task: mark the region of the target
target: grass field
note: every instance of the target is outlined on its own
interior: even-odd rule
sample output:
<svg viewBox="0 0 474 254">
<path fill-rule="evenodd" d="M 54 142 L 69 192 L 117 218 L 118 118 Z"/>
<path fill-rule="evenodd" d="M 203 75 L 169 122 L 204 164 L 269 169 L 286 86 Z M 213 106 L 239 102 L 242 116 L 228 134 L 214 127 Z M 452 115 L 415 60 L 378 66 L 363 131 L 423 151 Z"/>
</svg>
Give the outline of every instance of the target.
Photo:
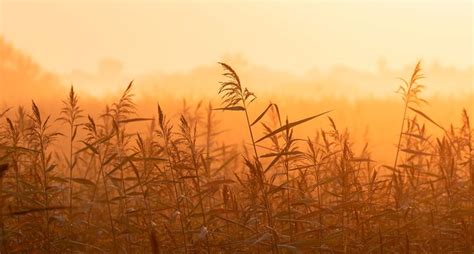
<svg viewBox="0 0 474 254">
<path fill-rule="evenodd" d="M 18 108 L 1 112 L 0 153 L 0 253 L 472 253 L 474 249 L 474 172 L 473 131 L 467 111 L 459 111 L 460 122 L 447 126 L 440 124 L 423 111 L 423 71 L 419 63 L 400 83 L 400 106 L 403 110 L 399 122 L 389 123 L 400 128 L 393 150 L 383 152 L 392 156 L 389 164 L 371 156 L 370 144 L 356 144 L 351 139 L 350 130 L 340 129 L 331 116 L 331 107 L 291 122 L 282 115 L 277 104 L 271 103 L 261 112 L 255 112 L 253 107 L 258 97 L 242 84 L 236 70 L 221 62 L 223 70 L 222 80 L 216 80 L 216 91 L 221 97 L 221 104 L 182 111 L 179 118 L 168 117 L 166 109 L 158 105 L 152 118 L 137 116 L 131 83 L 116 102 L 108 106 L 101 116 L 93 117 L 83 110 L 79 98 L 72 88 L 65 98 L 60 119 L 51 119 L 33 102 L 30 109 Z M 242 115 L 244 120 L 232 127 L 245 133 L 243 145 L 225 142 L 228 134 L 219 129 L 216 115 L 223 115 L 224 119 Z M 297 136 L 295 131 L 301 126 L 311 125 L 314 119 L 329 122 L 330 129 L 315 128 L 315 136 Z M 147 127 L 136 129 L 136 123 Z"/>
</svg>

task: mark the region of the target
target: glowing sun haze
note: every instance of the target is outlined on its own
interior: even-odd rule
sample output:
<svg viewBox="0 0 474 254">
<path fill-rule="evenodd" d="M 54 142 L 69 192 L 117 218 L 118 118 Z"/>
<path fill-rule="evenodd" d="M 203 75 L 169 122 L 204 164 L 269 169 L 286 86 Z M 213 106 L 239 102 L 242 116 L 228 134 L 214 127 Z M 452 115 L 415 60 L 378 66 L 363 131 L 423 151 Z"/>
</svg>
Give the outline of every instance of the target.
<svg viewBox="0 0 474 254">
<path fill-rule="evenodd" d="M 88 71 L 94 70 L 101 59 L 112 57 L 123 63 L 123 69 L 132 76 L 152 71 L 177 72 L 188 71 L 202 64 L 213 64 L 226 54 L 241 54 L 251 63 L 293 73 L 303 73 L 315 67 L 325 69 L 337 64 L 343 64 L 360 70 L 374 70 L 379 59 L 384 58 L 389 66 L 397 68 L 411 64 L 419 58 L 429 62 L 438 60 L 444 64 L 465 68 L 473 65 L 473 9 L 471 1 L 264 1 L 134 1 L 0 0 L 0 33 L 9 42 L 29 54 L 46 69 L 61 73 L 68 73 L 76 69 Z"/>
</svg>

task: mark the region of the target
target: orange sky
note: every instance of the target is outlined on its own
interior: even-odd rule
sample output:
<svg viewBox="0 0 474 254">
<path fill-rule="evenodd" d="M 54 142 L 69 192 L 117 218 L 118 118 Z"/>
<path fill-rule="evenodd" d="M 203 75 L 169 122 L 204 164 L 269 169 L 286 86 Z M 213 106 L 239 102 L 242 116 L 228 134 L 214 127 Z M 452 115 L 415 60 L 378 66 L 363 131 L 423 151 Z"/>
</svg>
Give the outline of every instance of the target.
<svg viewBox="0 0 474 254">
<path fill-rule="evenodd" d="M 97 0 L 0 0 L 0 34 L 16 47 L 29 54 L 45 68 L 54 72 L 69 73 L 75 69 L 93 71 L 101 59 L 111 57 L 123 62 L 123 69 L 132 76 L 154 71 L 183 72 L 202 64 L 213 64 L 227 54 L 242 54 L 249 62 L 279 70 L 301 74 L 313 68 L 327 69 L 335 64 L 344 64 L 350 67 L 365 70 L 374 70 L 380 58 L 384 58 L 390 67 L 397 68 L 410 64 L 421 58 L 428 62 L 438 61 L 464 69 L 473 64 L 473 6 L 472 1 L 288 1 L 150 1 L 141 0 L 115 1 Z"/>
</svg>

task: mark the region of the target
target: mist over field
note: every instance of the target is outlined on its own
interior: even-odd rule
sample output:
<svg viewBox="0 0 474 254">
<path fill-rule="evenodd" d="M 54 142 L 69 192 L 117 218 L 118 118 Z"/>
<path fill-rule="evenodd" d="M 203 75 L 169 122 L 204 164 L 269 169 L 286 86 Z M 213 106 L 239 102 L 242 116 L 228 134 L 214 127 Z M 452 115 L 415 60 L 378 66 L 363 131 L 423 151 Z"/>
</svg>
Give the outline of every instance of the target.
<svg viewBox="0 0 474 254">
<path fill-rule="evenodd" d="M 279 103 L 284 114 L 296 119 L 303 117 L 306 112 L 314 112 L 324 109 L 333 109 L 332 116 L 341 128 L 350 128 L 352 137 L 363 143 L 369 141 L 370 146 L 375 148 L 373 152 L 382 160 L 390 160 L 398 127 L 392 124 L 400 120 L 401 111 L 399 97 L 396 92 L 401 82 L 399 78 L 405 77 L 412 71 L 410 65 L 398 70 L 389 69 L 386 62 L 380 61 L 378 71 L 362 71 L 342 66 L 336 66 L 327 71 L 319 71 L 315 70 L 299 75 L 251 64 L 239 55 L 223 56 L 222 61 L 228 63 L 238 70 L 244 82 L 258 95 L 257 108 L 262 111 L 269 102 Z M 2 97 L 3 108 L 11 107 L 18 103 L 28 108 L 32 99 L 40 103 L 48 113 L 57 116 L 62 101 L 58 99 L 68 93 L 71 85 L 75 88 L 88 112 L 93 115 L 100 115 L 105 108 L 105 104 L 110 104 L 117 99 L 129 83 L 133 80 L 134 84 L 133 92 L 140 114 L 152 117 L 158 102 L 167 107 L 172 114 L 177 115 L 183 107 L 184 100 L 190 106 L 195 106 L 200 102 L 205 104 L 212 102 L 215 107 L 219 107 L 219 97 L 217 93 L 218 81 L 221 77 L 219 65 L 215 63 L 200 66 L 188 72 L 166 73 L 148 73 L 135 77 L 127 74 L 122 62 L 108 57 L 97 63 L 96 70 L 89 72 L 76 70 L 65 74 L 49 72 L 33 59 L 2 39 L 0 44 L 3 60 L 0 69 L 3 78 L 1 88 L 7 96 Z M 421 81 L 426 87 L 422 96 L 430 102 L 423 107 L 435 119 L 446 125 L 460 120 L 460 112 L 465 108 L 471 115 L 473 104 L 473 68 L 458 69 L 434 62 L 424 64 L 423 71 L 426 77 Z M 229 142 L 240 142 L 246 138 L 245 133 L 230 128 L 243 119 L 225 119 L 221 125 L 224 131 L 236 133 Z M 313 136 L 316 127 L 327 124 L 323 121 L 311 126 L 304 126 L 298 129 L 298 133 L 303 136 Z"/>
</svg>

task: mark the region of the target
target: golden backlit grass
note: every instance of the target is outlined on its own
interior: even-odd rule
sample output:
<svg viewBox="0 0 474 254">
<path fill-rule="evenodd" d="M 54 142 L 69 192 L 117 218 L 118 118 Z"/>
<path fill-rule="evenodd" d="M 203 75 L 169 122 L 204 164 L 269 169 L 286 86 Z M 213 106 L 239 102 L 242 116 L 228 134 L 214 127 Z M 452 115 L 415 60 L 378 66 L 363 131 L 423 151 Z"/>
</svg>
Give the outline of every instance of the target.
<svg viewBox="0 0 474 254">
<path fill-rule="evenodd" d="M 417 65 L 410 79 L 400 81 L 403 113 L 398 121 L 389 124 L 401 126 L 396 147 L 384 153 L 392 154 L 392 163 L 379 163 L 372 155 L 368 144 L 356 150 L 348 130 L 341 130 L 331 117 L 331 108 L 310 112 L 306 117 L 291 121 L 282 115 L 276 103 L 270 103 L 262 112 L 254 112 L 255 94 L 245 87 L 237 73 L 231 66 L 221 63 L 224 76 L 218 91 L 222 98 L 221 107 L 202 106 L 184 109 L 176 120 L 168 117 L 165 109 L 158 104 L 153 118 L 137 116 L 131 82 L 117 102 L 107 107 L 99 117 L 93 117 L 84 112 L 73 87 L 65 100 L 60 119 L 53 119 L 43 114 L 33 101 L 31 111 L 20 108 L 2 113 L 0 184 L 0 247 L 1 253 L 205 253 L 410 253 L 471 253 L 474 249 L 474 177 L 472 129 L 468 113 L 463 110 L 460 125 L 443 126 L 423 111 L 421 65 Z M 245 144 L 237 145 L 223 141 L 232 139 L 222 132 L 216 119 L 217 114 L 230 118 L 243 114 L 245 120 L 231 127 L 246 133 Z M 301 127 L 311 125 L 315 119 L 327 119 L 330 129 L 318 129 L 312 137 L 298 137 L 294 131 Z M 137 123 L 148 127 L 136 128 Z"/>
</svg>

